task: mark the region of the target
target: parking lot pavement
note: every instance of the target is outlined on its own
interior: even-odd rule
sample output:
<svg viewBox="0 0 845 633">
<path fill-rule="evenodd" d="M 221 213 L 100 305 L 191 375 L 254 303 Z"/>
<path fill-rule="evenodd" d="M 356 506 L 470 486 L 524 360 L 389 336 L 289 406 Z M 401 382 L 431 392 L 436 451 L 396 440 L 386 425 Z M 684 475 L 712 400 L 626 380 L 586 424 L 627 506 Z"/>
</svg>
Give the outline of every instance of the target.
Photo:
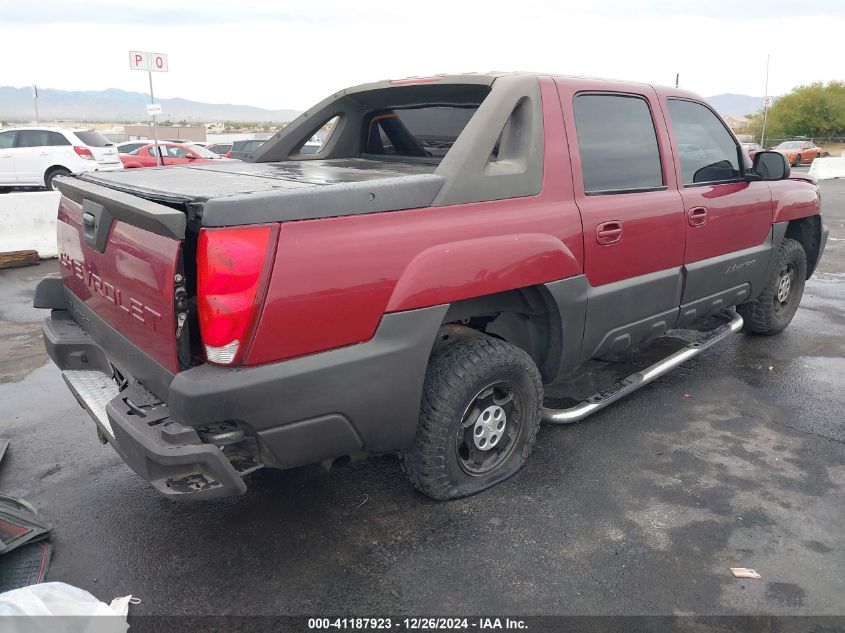
<svg viewBox="0 0 845 633">
<path fill-rule="evenodd" d="M 73 399 L 43 351 L 37 324 L 41 315 L 29 306 L 36 281 L 57 271 L 56 262 L 0 273 L 0 434 L 13 442 L 0 468 L 0 492 L 32 501 L 54 526 L 55 552 L 49 578 L 83 587 L 103 599 L 131 593 L 143 599 L 134 614 L 490 614 L 844 614 L 845 606 L 845 435 L 843 428 L 845 357 L 845 180 L 821 183 L 831 238 L 819 272 L 807 285 L 801 309 L 785 334 L 771 338 L 737 335 L 670 374 L 573 428 L 542 428 L 534 454 L 522 472 L 494 489 L 469 499 L 439 504 L 416 493 L 400 474 L 396 457 L 384 456 L 328 472 L 319 467 L 254 473 L 244 497 L 194 504 L 174 504 L 158 496 L 95 437 L 94 426 Z M 756 568 L 762 580 L 737 580 L 728 571 L 735 566 Z"/>
</svg>

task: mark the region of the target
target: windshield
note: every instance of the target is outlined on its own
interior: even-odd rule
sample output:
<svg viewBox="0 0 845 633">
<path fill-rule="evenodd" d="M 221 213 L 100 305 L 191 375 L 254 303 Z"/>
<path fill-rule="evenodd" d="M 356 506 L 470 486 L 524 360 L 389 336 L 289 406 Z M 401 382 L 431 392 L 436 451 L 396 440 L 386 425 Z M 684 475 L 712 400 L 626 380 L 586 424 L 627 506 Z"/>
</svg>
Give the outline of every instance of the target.
<svg viewBox="0 0 845 633">
<path fill-rule="evenodd" d="M 109 147 L 113 145 L 112 141 L 111 141 L 100 133 L 93 131 L 78 131 L 73 133 L 86 145 L 90 147 Z"/>
<path fill-rule="evenodd" d="M 776 147 L 779 149 L 801 149 L 801 142 L 792 141 L 794 142 L 783 142 Z"/>
<path fill-rule="evenodd" d="M 200 145 L 194 144 L 188 144 L 187 146 L 194 152 L 204 158 L 215 159 L 220 158 L 217 154 Z"/>
</svg>

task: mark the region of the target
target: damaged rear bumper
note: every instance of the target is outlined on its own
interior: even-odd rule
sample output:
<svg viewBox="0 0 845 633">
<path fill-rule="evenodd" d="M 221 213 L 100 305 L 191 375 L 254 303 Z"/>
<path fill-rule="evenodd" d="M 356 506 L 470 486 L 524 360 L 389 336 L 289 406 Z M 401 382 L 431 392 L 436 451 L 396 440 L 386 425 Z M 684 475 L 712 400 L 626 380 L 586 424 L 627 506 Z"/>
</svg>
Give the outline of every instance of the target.
<svg viewBox="0 0 845 633">
<path fill-rule="evenodd" d="M 204 443 L 195 429 L 171 420 L 167 406 L 137 382 L 121 389 L 113 378 L 113 371 L 100 347 L 65 311 L 56 311 L 43 322 L 42 330 L 49 355 L 62 370 L 63 378 L 81 406 L 89 412 L 101 435 L 136 473 L 151 483 L 161 494 L 174 499 L 205 499 L 243 494 L 247 489 L 241 475 L 225 452 L 218 445 Z"/>
</svg>

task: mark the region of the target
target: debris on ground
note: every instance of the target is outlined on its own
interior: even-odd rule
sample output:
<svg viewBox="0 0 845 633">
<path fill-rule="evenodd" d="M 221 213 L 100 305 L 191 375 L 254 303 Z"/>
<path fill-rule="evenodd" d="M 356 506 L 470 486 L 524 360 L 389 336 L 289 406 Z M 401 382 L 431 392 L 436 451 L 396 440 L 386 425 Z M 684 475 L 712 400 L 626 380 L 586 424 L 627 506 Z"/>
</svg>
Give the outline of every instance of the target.
<svg viewBox="0 0 845 633">
<path fill-rule="evenodd" d="M 128 628 L 127 617 L 130 604 L 137 604 L 141 601 L 131 595 L 113 599 L 110 605 L 102 602 L 85 590 L 60 582 L 51 582 L 18 589 L 0 594 L 0 616 L 29 616 L 27 617 L 4 618 L 4 624 L 12 625 L 10 631 L 14 633 L 22 633 L 32 631 L 33 618 L 40 616 L 97 616 L 96 628 L 90 621 L 84 630 L 100 633 L 125 633 Z M 46 630 L 57 631 L 55 627 Z M 36 622 L 43 623 L 44 619 Z"/>
<path fill-rule="evenodd" d="M 16 589 L 45 581 L 52 553 L 52 546 L 48 540 L 51 526 L 41 518 L 33 507 L 24 501 L 10 497 L 0 495 L 0 592 Z"/>
<path fill-rule="evenodd" d="M 736 578 L 751 579 L 761 579 L 761 575 L 755 570 L 750 568 L 737 567 L 733 567 L 729 569 Z"/>
<path fill-rule="evenodd" d="M 0 269 L 10 268 L 34 265 L 38 264 L 40 260 L 38 253 L 34 250 L 25 250 L 21 251 L 17 251 L 0 253 Z"/>
</svg>

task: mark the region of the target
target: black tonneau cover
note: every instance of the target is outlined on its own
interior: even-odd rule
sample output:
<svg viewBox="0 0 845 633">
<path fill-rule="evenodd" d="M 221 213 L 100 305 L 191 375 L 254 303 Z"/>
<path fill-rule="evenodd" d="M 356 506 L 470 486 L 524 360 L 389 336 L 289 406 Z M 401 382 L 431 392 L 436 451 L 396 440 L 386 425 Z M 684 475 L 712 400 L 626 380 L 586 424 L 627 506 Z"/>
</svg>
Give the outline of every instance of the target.
<svg viewBox="0 0 845 633">
<path fill-rule="evenodd" d="M 235 225 L 341 216 L 430 206 L 444 179 L 433 174 L 436 167 L 434 163 L 386 161 L 353 158 L 343 159 L 252 163 L 237 161 L 223 161 L 171 167 L 134 169 L 114 172 L 80 174 L 75 178 L 151 200 L 169 203 L 190 203 L 201 215 L 201 223 L 205 226 Z"/>
</svg>

